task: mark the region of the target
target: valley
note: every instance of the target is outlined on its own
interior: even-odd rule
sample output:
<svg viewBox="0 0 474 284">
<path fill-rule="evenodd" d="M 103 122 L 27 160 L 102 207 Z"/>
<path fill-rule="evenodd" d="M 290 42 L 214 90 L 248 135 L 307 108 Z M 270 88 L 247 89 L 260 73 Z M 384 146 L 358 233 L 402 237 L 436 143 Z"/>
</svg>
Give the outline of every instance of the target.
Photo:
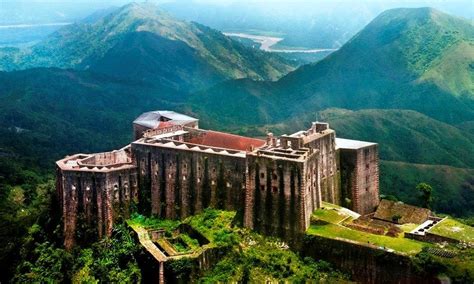
<svg viewBox="0 0 474 284">
<path fill-rule="evenodd" d="M 285 53 L 311 53 L 332 52 L 338 49 L 330 49 L 326 48 L 316 49 L 298 49 L 296 48 L 292 49 L 288 49 L 274 48 L 273 46 L 284 40 L 284 38 L 267 36 L 242 33 L 228 33 L 224 32 L 223 34 L 227 36 L 234 37 L 244 38 L 249 39 L 259 44 L 260 44 L 260 49 L 264 51 L 270 52 Z"/>
</svg>

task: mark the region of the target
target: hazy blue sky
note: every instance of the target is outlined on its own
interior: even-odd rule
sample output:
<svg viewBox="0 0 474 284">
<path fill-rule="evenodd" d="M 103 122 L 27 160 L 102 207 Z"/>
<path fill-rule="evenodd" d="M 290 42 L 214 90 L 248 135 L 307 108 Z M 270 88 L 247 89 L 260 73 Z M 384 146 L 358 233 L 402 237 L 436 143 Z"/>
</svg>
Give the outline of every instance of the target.
<svg viewBox="0 0 474 284">
<path fill-rule="evenodd" d="M 336 2 L 343 3 L 345 2 L 353 5 L 357 5 L 357 3 L 388 3 L 413 4 L 425 3 L 435 5 L 460 5 L 467 8 L 473 6 L 473 0 L 360 0 L 356 1 L 352 0 L 282 0 L 210 0 L 192 0 L 191 2 L 211 4 L 216 4 L 225 5 L 239 3 L 245 4 L 252 3 L 266 3 L 270 4 L 275 3 L 287 3 L 291 5 L 295 5 L 303 3 L 316 5 L 319 3 L 332 3 Z M 112 0 L 1 0 L 0 3 L 53 3 L 90 3 L 94 4 L 99 3 L 105 3 L 122 4 L 132 2 L 147 2 L 147 1 Z M 148 2 L 156 2 L 154 3 L 165 2 L 189 2 L 189 0 L 148 0 Z"/>
<path fill-rule="evenodd" d="M 183 8 L 187 9 L 187 3 L 192 2 L 206 5 L 207 4 L 219 6 L 248 7 L 263 10 L 269 9 L 292 12 L 301 13 L 316 11 L 321 10 L 318 8 L 330 8 L 335 7 L 335 11 L 341 7 L 365 7 L 378 12 L 387 9 L 397 7 L 417 7 L 428 6 L 436 8 L 449 13 L 469 18 L 474 18 L 474 0 L 468 0 L 358 0 L 360 1 L 349 0 L 242 0 L 148 0 L 148 2 L 159 3 L 174 2 L 179 4 L 183 3 Z M 106 8 L 110 6 L 120 6 L 133 1 L 125 0 L 0 0 L 0 24 L 18 23 L 25 22 L 39 22 L 48 21 L 48 12 L 51 16 L 50 21 L 59 21 L 54 16 L 55 13 L 64 15 L 64 21 L 75 20 L 91 13 L 98 9 Z M 134 1 L 137 2 L 147 2 L 145 1 Z"/>
</svg>

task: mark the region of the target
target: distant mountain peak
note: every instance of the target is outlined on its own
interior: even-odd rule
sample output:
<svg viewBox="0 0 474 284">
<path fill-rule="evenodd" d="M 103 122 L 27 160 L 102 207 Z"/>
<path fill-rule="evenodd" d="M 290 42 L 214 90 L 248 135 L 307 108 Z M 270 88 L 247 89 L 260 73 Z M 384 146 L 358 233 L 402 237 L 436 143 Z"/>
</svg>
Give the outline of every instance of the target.
<svg viewBox="0 0 474 284">
<path fill-rule="evenodd" d="M 204 87 L 214 83 L 229 79 L 248 78 L 259 80 L 274 80 L 293 70 L 294 64 L 276 55 L 249 48 L 217 31 L 202 25 L 177 19 L 153 3 L 131 3 L 109 12 L 103 11 L 82 22 L 64 27 L 33 47 L 24 49 L 16 53 L 5 53 L 6 60 L 0 55 L 0 70 L 8 71 L 36 67 L 48 67 L 71 68 L 93 71 L 101 71 L 110 75 L 122 75 L 128 72 L 135 74 L 133 79 L 171 86 L 181 89 Z"/>
<path fill-rule="evenodd" d="M 395 8 L 386 10 L 376 17 L 374 20 L 375 21 L 378 19 L 387 17 L 394 18 L 403 18 L 409 20 L 424 19 L 431 18 L 436 15 L 448 15 L 434 8 L 430 7 L 420 7 L 418 8 Z"/>
<path fill-rule="evenodd" d="M 370 23 L 341 48 L 317 63 L 302 66 L 273 84 L 253 83 L 246 85 L 238 81 L 227 82 L 199 94 L 199 100 L 206 95 L 209 101 L 217 98 L 228 97 L 229 101 L 221 101 L 217 107 L 211 105 L 202 113 L 219 112 L 224 116 L 233 112 L 225 107 L 231 106 L 239 95 L 239 100 L 248 103 L 246 107 L 262 117 L 261 121 L 267 122 L 267 117 L 279 117 L 286 118 L 331 107 L 350 109 L 385 108 L 390 109 L 410 109 L 448 123 L 457 123 L 474 120 L 474 78 L 473 74 L 474 58 L 474 27 L 469 21 L 443 13 L 431 8 L 401 8 L 385 11 Z M 239 117 L 228 120 L 241 121 Z"/>
<path fill-rule="evenodd" d="M 121 7 L 117 12 L 119 14 L 125 14 L 139 18 L 155 18 L 161 16 L 171 17 L 172 16 L 163 10 L 157 5 L 152 3 L 145 2 L 141 3 L 133 2 L 128 4 Z"/>
</svg>

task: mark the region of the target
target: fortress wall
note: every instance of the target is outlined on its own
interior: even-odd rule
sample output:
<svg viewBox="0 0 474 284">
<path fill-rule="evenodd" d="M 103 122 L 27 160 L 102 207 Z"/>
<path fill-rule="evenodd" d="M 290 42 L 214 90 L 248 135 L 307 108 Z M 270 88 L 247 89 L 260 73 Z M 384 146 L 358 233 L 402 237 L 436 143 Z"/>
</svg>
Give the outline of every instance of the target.
<svg viewBox="0 0 474 284">
<path fill-rule="evenodd" d="M 362 283 L 427 283 L 439 283 L 439 280 L 435 278 L 435 275 L 423 275 L 417 268 L 410 257 L 388 252 L 371 245 L 365 245 L 356 244 L 340 240 L 324 238 L 312 235 L 304 235 L 302 244 L 294 248 L 299 251 L 303 257 L 309 256 L 315 259 L 322 259 L 331 262 L 338 268 L 352 275 L 354 281 Z"/>
<path fill-rule="evenodd" d="M 379 188 L 378 145 L 374 144 L 373 146 L 366 147 L 358 149 L 340 149 L 341 171 L 342 172 L 341 179 L 343 198 L 347 198 L 351 200 L 351 204 L 343 204 L 357 212 L 364 215 L 375 211 L 376 206 L 379 204 Z"/>
<path fill-rule="evenodd" d="M 58 191 L 63 210 L 64 240 L 64 244 L 67 249 L 72 248 L 76 242 L 87 242 L 111 234 L 114 221 L 120 217 L 128 218 L 130 205 L 133 200 L 132 195 L 137 193 L 134 169 L 126 169 L 103 173 L 82 171 L 62 171 L 57 169 Z"/>
<path fill-rule="evenodd" d="M 319 151 L 319 163 L 318 167 L 320 172 L 320 188 L 322 196 L 322 201 L 340 205 L 342 200 L 341 199 L 339 177 L 340 173 L 339 172 L 337 160 L 337 155 L 335 147 L 335 132 L 332 131 L 324 135 L 319 136 L 315 139 L 309 139 L 303 147 L 312 148 Z"/>
<path fill-rule="evenodd" d="M 114 165 L 130 163 L 131 160 L 127 151 L 125 150 L 114 150 L 116 151 L 105 152 L 93 154 L 89 157 L 81 160 L 79 164 L 83 166 L 101 166 Z"/>
<path fill-rule="evenodd" d="M 311 215 L 317 209 L 321 207 L 322 200 L 320 179 L 319 160 L 318 161 L 319 156 L 317 152 L 311 155 L 306 159 L 304 167 L 304 172 L 303 176 L 305 177 L 304 182 L 304 190 L 303 194 L 304 206 L 304 218 L 303 222 L 305 229 L 309 228 Z"/>
<path fill-rule="evenodd" d="M 149 208 L 152 214 L 164 218 L 183 218 L 201 212 L 204 208 L 211 207 L 227 210 L 242 210 L 244 205 L 245 181 L 245 158 L 213 153 L 206 153 L 187 150 L 139 144 L 132 144 L 132 150 L 137 160 L 141 192 L 146 192 L 144 197 L 150 202 L 145 202 Z"/>
<path fill-rule="evenodd" d="M 305 220 L 306 218 L 304 210 L 305 206 L 304 193 L 305 189 L 304 182 L 304 163 L 285 160 L 280 160 L 252 155 L 247 156 L 248 163 L 246 197 L 244 219 L 244 226 L 264 234 L 278 236 L 286 240 L 294 239 L 297 232 L 305 231 Z"/>
</svg>

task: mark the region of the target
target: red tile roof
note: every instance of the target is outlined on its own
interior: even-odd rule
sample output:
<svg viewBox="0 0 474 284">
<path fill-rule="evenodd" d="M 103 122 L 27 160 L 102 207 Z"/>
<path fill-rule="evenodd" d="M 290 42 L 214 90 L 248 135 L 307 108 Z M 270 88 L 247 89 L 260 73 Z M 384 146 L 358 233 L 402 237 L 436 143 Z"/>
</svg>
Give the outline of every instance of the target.
<svg viewBox="0 0 474 284">
<path fill-rule="evenodd" d="M 222 132 L 212 131 L 207 131 L 202 134 L 191 138 L 188 142 L 190 143 L 204 145 L 214 147 L 224 148 L 243 151 L 248 151 L 253 147 L 257 148 L 262 146 L 265 144 L 265 140 L 258 139 L 235 135 Z"/>
</svg>

